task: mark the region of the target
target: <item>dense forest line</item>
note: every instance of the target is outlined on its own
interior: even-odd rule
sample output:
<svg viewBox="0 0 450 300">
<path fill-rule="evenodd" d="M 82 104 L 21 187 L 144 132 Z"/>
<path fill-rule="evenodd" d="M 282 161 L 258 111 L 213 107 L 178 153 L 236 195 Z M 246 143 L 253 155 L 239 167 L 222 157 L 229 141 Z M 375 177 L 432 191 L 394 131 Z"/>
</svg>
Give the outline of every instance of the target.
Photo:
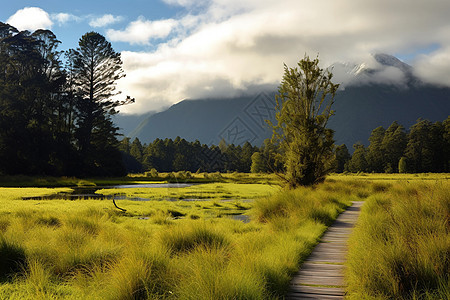
<svg viewBox="0 0 450 300">
<path fill-rule="evenodd" d="M 433 172 L 450 172 L 450 117 L 444 121 L 433 123 L 427 120 L 418 120 L 408 131 L 395 121 L 386 129 L 381 126 L 373 130 L 367 148 L 361 143 L 353 144 L 354 152 L 352 156 L 345 144 L 335 147 L 335 158 L 332 171 L 339 173 L 346 172 L 406 173 Z M 272 156 L 275 150 L 268 139 L 261 147 L 256 147 L 247 142 L 243 146 L 227 145 L 222 141 L 218 146 L 214 145 L 208 146 L 197 141 L 189 142 L 177 136 L 176 140 L 168 139 L 157 139 L 149 144 L 143 144 L 137 138 L 132 141 L 127 137 L 122 140 L 120 146 L 128 172 L 142 172 L 154 169 L 161 172 L 175 172 L 179 171 L 202 172 L 268 172 L 279 171 L 284 168 L 276 163 Z"/>
<path fill-rule="evenodd" d="M 202 172 L 225 172 L 229 171 L 250 172 L 252 161 L 252 155 L 257 152 L 262 150 L 258 147 L 253 146 L 247 142 L 242 146 L 227 145 L 223 142 L 219 143 L 219 146 L 202 144 L 199 141 L 189 142 L 179 137 L 174 140 L 170 139 L 158 139 L 147 145 L 142 145 L 137 137 L 131 142 L 129 138 L 125 138 L 121 141 L 120 148 L 123 154 L 125 166 L 129 172 L 139 172 L 148 171 L 152 169 L 163 172 L 175 172 L 179 171 Z"/>
<path fill-rule="evenodd" d="M 386 129 L 380 126 L 374 129 L 370 135 L 368 148 L 359 142 L 353 145 L 354 151 L 351 157 L 348 153 L 348 149 L 343 145 L 336 148 L 336 155 L 338 164 L 337 171 L 340 172 L 344 171 L 353 172 L 397 173 L 450 172 L 450 115 L 445 121 L 433 123 L 427 120 L 419 119 L 408 131 L 400 124 L 395 121 Z"/>
<path fill-rule="evenodd" d="M 66 52 L 58 51 L 60 42 L 50 30 L 38 30 L 32 33 L 28 31 L 19 31 L 10 25 L 0 22 L 0 174 L 61 175 L 89 176 L 120 175 L 126 174 L 118 147 L 118 131 L 111 119 L 116 107 L 132 101 L 130 98 L 120 101 L 111 100 L 119 93 L 115 91 L 115 81 L 124 76 L 121 66 L 120 54 L 115 52 L 103 36 L 94 32 L 86 33 L 79 41 L 79 47 Z"/>
</svg>

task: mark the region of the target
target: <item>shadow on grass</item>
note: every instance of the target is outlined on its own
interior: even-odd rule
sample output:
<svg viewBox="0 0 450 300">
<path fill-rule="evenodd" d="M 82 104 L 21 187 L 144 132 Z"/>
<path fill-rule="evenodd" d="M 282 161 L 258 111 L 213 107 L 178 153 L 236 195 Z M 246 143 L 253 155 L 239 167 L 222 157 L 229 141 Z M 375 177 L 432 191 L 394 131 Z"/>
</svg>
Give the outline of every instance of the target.
<svg viewBox="0 0 450 300">
<path fill-rule="evenodd" d="M 3 238 L 0 238 L 0 282 L 6 282 L 11 280 L 14 276 L 14 274 L 20 272 L 23 268 L 24 263 L 25 265 L 26 259 L 25 250 L 21 247 L 13 243 L 9 242 Z"/>
</svg>

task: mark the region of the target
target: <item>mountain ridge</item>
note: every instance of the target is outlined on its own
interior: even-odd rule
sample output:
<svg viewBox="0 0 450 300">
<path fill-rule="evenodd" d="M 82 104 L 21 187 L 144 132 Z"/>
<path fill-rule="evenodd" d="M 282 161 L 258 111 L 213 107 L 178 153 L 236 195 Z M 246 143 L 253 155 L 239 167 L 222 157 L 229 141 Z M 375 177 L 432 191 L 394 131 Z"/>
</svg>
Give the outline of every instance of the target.
<svg viewBox="0 0 450 300">
<path fill-rule="evenodd" d="M 350 83 L 338 91 L 333 109 L 336 113 L 329 121 L 329 127 L 335 130 L 336 144 L 346 144 L 350 150 L 355 142 L 367 144 L 371 131 L 378 126 L 388 127 L 393 121 L 397 121 L 408 129 L 419 117 L 433 121 L 443 121 L 450 111 L 450 88 L 435 86 L 425 83 L 414 77 L 413 68 L 394 57 L 386 54 L 374 54 L 375 67 L 369 67 L 365 64 L 348 64 L 340 71 L 349 72 Z M 275 91 L 264 91 L 258 94 L 232 98 L 184 100 L 161 112 L 147 116 L 135 130 L 127 136 L 131 138 L 137 137 L 143 142 L 148 143 L 157 138 L 175 138 L 179 136 L 190 141 L 198 140 L 206 144 L 217 144 L 223 139 L 229 144 L 241 145 L 247 141 L 258 146 L 271 136 L 271 130 L 264 120 L 275 121 Z"/>
</svg>

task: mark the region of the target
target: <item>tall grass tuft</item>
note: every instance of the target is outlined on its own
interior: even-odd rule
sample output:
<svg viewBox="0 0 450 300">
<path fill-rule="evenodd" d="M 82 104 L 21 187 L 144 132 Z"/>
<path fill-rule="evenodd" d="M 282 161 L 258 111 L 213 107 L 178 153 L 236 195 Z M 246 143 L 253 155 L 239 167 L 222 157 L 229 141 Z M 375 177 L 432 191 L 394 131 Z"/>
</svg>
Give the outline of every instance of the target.
<svg viewBox="0 0 450 300">
<path fill-rule="evenodd" d="M 183 256 L 174 261 L 177 265 L 180 275 L 181 280 L 176 284 L 174 292 L 175 298 L 182 299 L 260 299 L 264 299 L 265 289 L 263 277 L 253 272 L 249 272 L 243 268 L 238 269 L 229 262 L 229 253 L 223 249 L 219 248 L 199 247 L 190 253 Z"/>
<path fill-rule="evenodd" d="M 450 186 L 449 182 L 428 183 L 406 183 L 394 185 L 389 193 L 372 195 L 368 198 L 358 223 L 350 240 L 347 274 L 349 285 L 349 292 L 352 299 L 358 299 L 372 297 L 403 299 L 444 299 L 450 294 L 449 280 L 450 260 L 449 251 L 450 247 L 449 220 Z"/>
<path fill-rule="evenodd" d="M 119 260 L 107 266 L 108 271 L 104 275 L 108 283 L 104 293 L 110 299 L 148 299 L 167 298 L 170 294 L 170 279 L 166 275 L 171 273 L 168 270 L 168 256 L 162 253 L 146 253 L 142 250 L 137 252 L 128 254 Z"/>
<path fill-rule="evenodd" d="M 28 288 L 28 293 L 37 297 L 35 298 L 50 298 L 49 295 L 52 291 L 48 288 L 51 286 L 51 278 L 52 274 L 47 267 L 37 260 L 33 259 L 28 261 L 27 267 L 25 271 L 25 281 Z"/>
<path fill-rule="evenodd" d="M 298 221 L 312 220 L 322 224 L 329 225 L 336 219 L 337 215 L 341 212 L 350 204 L 349 200 L 337 194 L 332 196 L 325 190 L 314 190 L 305 188 L 289 191 L 285 191 L 274 195 L 270 197 L 258 200 L 254 204 L 253 211 L 253 216 L 258 222 L 267 223 L 278 222 L 280 219 L 293 218 Z"/>
<path fill-rule="evenodd" d="M 161 233 L 160 237 L 162 244 L 174 253 L 185 252 L 192 250 L 197 247 L 216 248 L 222 248 L 228 246 L 229 242 L 224 233 L 218 231 L 213 228 L 208 228 L 205 223 L 190 222 L 192 223 L 183 224 L 183 226 L 176 225 L 169 228 Z"/>
</svg>

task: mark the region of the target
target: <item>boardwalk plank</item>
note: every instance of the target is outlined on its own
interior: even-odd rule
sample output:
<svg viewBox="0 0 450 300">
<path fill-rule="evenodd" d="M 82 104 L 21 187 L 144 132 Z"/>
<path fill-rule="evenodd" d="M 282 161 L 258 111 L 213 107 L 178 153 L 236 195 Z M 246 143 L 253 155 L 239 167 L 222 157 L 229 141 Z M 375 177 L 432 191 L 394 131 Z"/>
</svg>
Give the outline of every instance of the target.
<svg viewBox="0 0 450 300">
<path fill-rule="evenodd" d="M 344 284 L 344 280 L 343 276 L 336 277 L 332 276 L 306 275 L 302 275 L 294 278 L 292 282 L 293 285 L 298 284 L 296 285 L 303 284 L 315 285 L 328 286 L 343 286 Z"/>
<path fill-rule="evenodd" d="M 305 272 L 308 271 L 315 271 L 319 270 L 328 271 L 339 271 L 343 270 L 344 266 L 343 265 L 327 264 L 314 263 L 308 262 L 306 262 L 302 265 L 301 270 Z"/>
<path fill-rule="evenodd" d="M 294 293 L 314 294 L 319 295 L 339 296 L 343 296 L 344 292 L 339 288 L 318 287 L 312 286 L 300 286 L 296 285 L 298 286 L 293 286 L 291 292 Z"/>
</svg>

